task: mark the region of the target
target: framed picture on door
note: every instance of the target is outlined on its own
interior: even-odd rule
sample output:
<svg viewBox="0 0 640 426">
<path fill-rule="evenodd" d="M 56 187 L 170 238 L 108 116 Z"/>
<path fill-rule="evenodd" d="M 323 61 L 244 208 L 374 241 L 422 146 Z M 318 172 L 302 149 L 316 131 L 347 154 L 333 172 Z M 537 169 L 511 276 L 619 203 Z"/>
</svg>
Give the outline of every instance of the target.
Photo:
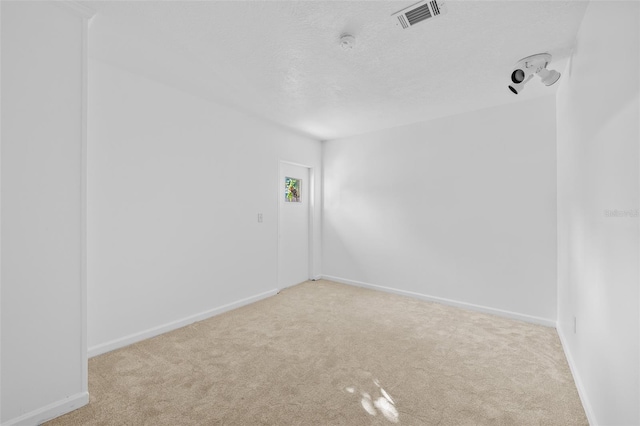
<svg viewBox="0 0 640 426">
<path fill-rule="evenodd" d="M 298 203 L 302 202 L 301 191 L 301 179 L 289 177 L 285 177 L 285 202 L 294 202 Z"/>
</svg>

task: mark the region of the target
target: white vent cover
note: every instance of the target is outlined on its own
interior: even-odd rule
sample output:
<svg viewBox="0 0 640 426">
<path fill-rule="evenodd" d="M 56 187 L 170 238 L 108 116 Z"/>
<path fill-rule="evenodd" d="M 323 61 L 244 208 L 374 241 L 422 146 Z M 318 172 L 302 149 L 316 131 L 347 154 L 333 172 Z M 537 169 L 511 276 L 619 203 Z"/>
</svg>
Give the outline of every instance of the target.
<svg viewBox="0 0 640 426">
<path fill-rule="evenodd" d="M 446 9 L 442 1 L 432 0 L 423 0 L 392 15 L 394 22 L 403 29 L 406 29 L 416 24 L 425 20 L 439 16 L 446 13 Z"/>
</svg>

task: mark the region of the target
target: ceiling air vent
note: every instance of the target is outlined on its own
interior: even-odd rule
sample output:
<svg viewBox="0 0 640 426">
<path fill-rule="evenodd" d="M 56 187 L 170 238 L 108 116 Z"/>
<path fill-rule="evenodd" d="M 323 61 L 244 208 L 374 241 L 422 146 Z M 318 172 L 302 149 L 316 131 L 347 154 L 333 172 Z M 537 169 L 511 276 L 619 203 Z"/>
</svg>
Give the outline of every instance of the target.
<svg viewBox="0 0 640 426">
<path fill-rule="evenodd" d="M 447 12 L 442 1 L 432 0 L 428 1 L 422 1 L 400 11 L 392 15 L 395 23 L 405 29 L 430 18 L 436 17 Z"/>
</svg>

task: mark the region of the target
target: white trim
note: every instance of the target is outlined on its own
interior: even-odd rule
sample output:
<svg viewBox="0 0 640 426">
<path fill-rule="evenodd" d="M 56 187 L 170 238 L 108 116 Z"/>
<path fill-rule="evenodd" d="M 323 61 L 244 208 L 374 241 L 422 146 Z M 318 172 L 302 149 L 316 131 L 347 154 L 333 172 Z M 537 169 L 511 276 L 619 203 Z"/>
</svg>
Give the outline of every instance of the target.
<svg viewBox="0 0 640 426">
<path fill-rule="evenodd" d="M 82 45 L 81 72 L 82 76 L 81 89 L 81 163 L 80 175 L 81 177 L 80 194 L 80 218 L 81 222 L 80 226 L 81 264 L 80 278 L 81 316 L 81 360 L 82 364 L 81 369 L 81 392 L 88 392 L 88 357 L 87 348 L 88 344 L 87 333 L 87 306 L 88 302 L 87 295 L 87 180 L 87 145 L 88 95 L 88 41 L 89 21 L 90 17 L 83 15 L 82 30 Z"/>
<path fill-rule="evenodd" d="M 0 133 L 0 189 L 2 186 L 2 166 L 1 168 L 2 160 L 1 162 L 2 154 L 2 142 L 1 131 Z M 2 260 L 1 243 L 0 246 L 0 307 L 1 305 L 1 298 L 2 290 L 1 292 L 2 282 Z M 0 193 L 0 241 L 2 241 L 2 197 Z M 1 30 L 2 14 L 1 12 L 2 8 L 0 4 L 0 46 L 2 45 L 1 41 L 1 36 L 2 32 Z M 0 329 L 0 364 L 1 366 L 2 351 L 1 326 Z M 1 405 L 2 398 L 1 385 L 0 388 L 0 423 L 2 418 L 2 410 Z M 0 82 L 1 80 L 2 59 L 2 54 L 0 54 Z M 0 106 L 0 130 L 2 127 L 2 110 Z M 2 99 L 1 90 L 1 83 L 0 86 L 0 99 Z M 0 105 L 3 104 L 0 101 Z M 0 322 L 1 324 L 1 317 Z"/>
<path fill-rule="evenodd" d="M 178 320 L 142 331 L 98 345 L 89 348 L 88 353 L 89 357 L 93 357 L 99 355 L 145 340 L 188 325 L 196 322 L 204 320 L 223 313 L 261 300 L 275 295 L 279 292 L 276 288 L 268 291 L 218 307 Z"/>
<path fill-rule="evenodd" d="M 81 17 L 88 20 L 92 18 L 96 14 L 96 10 L 78 1 L 66 0 L 56 0 L 54 3 L 58 5 L 63 6 L 69 10 L 75 13 Z"/>
<path fill-rule="evenodd" d="M 309 174 L 309 214 L 308 233 L 309 237 L 308 242 L 308 279 L 312 279 L 314 275 L 314 240 L 313 236 L 314 230 L 314 222 L 315 200 L 315 176 L 314 169 L 311 167 L 308 168 Z"/>
<path fill-rule="evenodd" d="M 556 328 L 560 341 L 572 375 L 589 424 L 592 426 L 598 425 L 593 409 L 588 397 L 580 375 L 578 374 L 578 370 L 563 331 L 558 323 Z"/>
<path fill-rule="evenodd" d="M 278 159 L 279 163 L 283 163 L 295 166 L 312 169 L 313 167 L 309 165 L 295 162 L 290 161 L 286 160 L 279 160 Z"/>
<path fill-rule="evenodd" d="M 352 285 L 409 297 L 456 307 L 490 314 L 544 326 L 555 328 L 556 324 L 555 320 L 548 319 L 489 307 L 459 301 L 407 291 L 399 289 L 376 285 L 338 277 L 323 275 L 322 278 L 328 280 L 340 283 Z"/>
<path fill-rule="evenodd" d="M 88 392 L 82 392 L 68 397 L 64 399 L 50 404 L 10 420 L 2 424 L 2 426 L 27 426 L 38 425 L 50 420 L 68 413 L 88 404 L 89 402 L 89 396 Z"/>
<path fill-rule="evenodd" d="M 308 269 L 307 280 L 319 279 L 319 275 L 314 279 L 315 264 L 314 266 L 314 230 L 315 208 L 315 168 L 312 166 L 280 159 L 278 162 L 278 176 L 277 180 L 278 184 L 277 201 L 277 232 L 276 271 L 276 283 L 279 290 L 283 290 L 280 283 L 280 264 L 281 252 L 280 236 L 281 226 L 281 200 L 280 198 L 282 189 L 280 180 L 282 172 L 282 164 L 287 164 L 308 169 L 309 175 L 309 194 L 308 213 L 309 217 L 308 230 Z"/>
</svg>

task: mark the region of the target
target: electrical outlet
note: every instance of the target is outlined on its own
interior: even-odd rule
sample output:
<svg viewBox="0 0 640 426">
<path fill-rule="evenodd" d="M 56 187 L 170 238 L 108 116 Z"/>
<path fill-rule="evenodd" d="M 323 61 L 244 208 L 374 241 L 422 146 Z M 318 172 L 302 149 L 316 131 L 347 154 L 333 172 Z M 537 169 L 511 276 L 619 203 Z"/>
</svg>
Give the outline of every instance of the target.
<svg viewBox="0 0 640 426">
<path fill-rule="evenodd" d="M 263 221 L 263 215 L 262 213 L 258 213 L 257 217 L 258 221 L 258 223 L 262 223 Z"/>
</svg>

